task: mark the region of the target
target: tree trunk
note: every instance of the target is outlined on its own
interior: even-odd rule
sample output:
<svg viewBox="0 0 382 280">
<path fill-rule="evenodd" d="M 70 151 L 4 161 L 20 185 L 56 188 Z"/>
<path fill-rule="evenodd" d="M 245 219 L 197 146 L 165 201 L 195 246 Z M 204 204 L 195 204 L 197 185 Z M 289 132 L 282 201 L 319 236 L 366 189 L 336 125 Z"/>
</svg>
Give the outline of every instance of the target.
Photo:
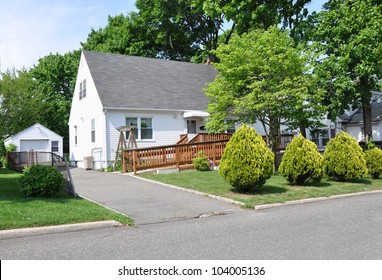
<svg viewBox="0 0 382 280">
<path fill-rule="evenodd" d="M 370 99 L 369 102 L 365 101 L 362 102 L 363 116 L 363 128 L 364 140 L 367 144 L 372 137 L 372 123 L 371 125 L 372 119 L 371 112 L 371 108 Z"/>
<path fill-rule="evenodd" d="M 306 138 L 306 128 L 304 124 L 300 124 L 300 127 L 299 127 L 301 135 L 305 138 Z"/>
<path fill-rule="evenodd" d="M 270 135 L 270 147 L 273 153 L 276 154 L 277 148 L 280 147 L 280 121 L 278 117 L 270 117 L 270 129 L 269 127 Z"/>
<path fill-rule="evenodd" d="M 363 114 L 363 132 L 364 140 L 367 144 L 372 137 L 372 123 L 371 102 L 371 92 L 369 83 L 367 77 L 361 77 L 360 80 L 361 99 Z"/>
</svg>

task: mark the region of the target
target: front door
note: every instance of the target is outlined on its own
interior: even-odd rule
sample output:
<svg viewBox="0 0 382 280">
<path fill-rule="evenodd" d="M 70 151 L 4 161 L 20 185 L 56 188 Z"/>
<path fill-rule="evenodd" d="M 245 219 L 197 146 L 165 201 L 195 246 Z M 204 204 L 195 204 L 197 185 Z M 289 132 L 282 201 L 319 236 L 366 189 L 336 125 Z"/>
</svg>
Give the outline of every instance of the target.
<svg viewBox="0 0 382 280">
<path fill-rule="evenodd" d="M 187 133 L 190 134 L 196 134 L 197 132 L 196 120 L 187 120 Z"/>
</svg>

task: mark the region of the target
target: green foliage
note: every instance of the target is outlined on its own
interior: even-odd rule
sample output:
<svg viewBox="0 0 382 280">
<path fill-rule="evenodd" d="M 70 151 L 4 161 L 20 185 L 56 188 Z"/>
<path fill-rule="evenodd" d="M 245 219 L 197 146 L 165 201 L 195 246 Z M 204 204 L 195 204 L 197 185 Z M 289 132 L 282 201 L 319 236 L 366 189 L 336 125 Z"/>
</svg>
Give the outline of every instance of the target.
<svg viewBox="0 0 382 280">
<path fill-rule="evenodd" d="M 243 125 L 232 136 L 226 147 L 219 166 L 219 174 L 239 192 L 249 192 L 255 188 L 262 186 L 273 173 L 274 161 L 274 155 L 267 146 L 261 135 L 257 134 L 255 130 L 249 126 Z"/>
<path fill-rule="evenodd" d="M 294 138 L 290 144 L 287 147 L 283 156 L 280 166 L 278 170 L 283 177 L 284 177 L 291 183 L 299 185 L 302 185 L 306 182 L 310 181 L 316 183 L 320 182 L 322 178 L 323 174 L 323 168 L 322 155 L 318 151 L 317 146 L 311 141 L 306 139 L 300 134 L 298 137 Z"/>
<path fill-rule="evenodd" d="M 10 144 L 5 147 L 6 152 L 13 152 L 17 151 L 17 147 L 18 149 L 17 145 L 16 145 L 13 143 Z"/>
<path fill-rule="evenodd" d="M 35 165 L 29 168 L 24 169 L 23 175 L 21 178 L 21 185 L 22 191 L 26 196 L 37 197 L 53 197 L 58 193 L 63 190 L 65 181 L 62 173 L 52 166 Z"/>
<path fill-rule="evenodd" d="M 40 121 L 39 116 L 39 109 L 38 111 L 39 104 L 33 94 L 33 90 L 34 82 L 27 70 L 24 69 L 19 71 L 15 70 L 8 70 L 0 75 L 0 97 L 1 101 L 0 112 L 0 135 L 7 137 L 11 135 L 14 135 L 28 127 Z"/>
<path fill-rule="evenodd" d="M 63 55 L 57 54 L 51 54 L 43 58 L 39 59 L 39 63 L 29 70 L 24 69 L 19 71 L 15 70 L 9 70 L 2 74 L 0 78 L 0 99 L 2 100 L 0 108 L 0 135 L 5 136 L 14 135 L 38 122 L 43 125 L 64 137 L 64 151 L 68 152 L 69 142 L 69 134 L 67 125 L 69 117 L 70 109 L 75 83 L 80 55 L 80 51 L 73 51 Z"/>
<path fill-rule="evenodd" d="M 341 132 L 328 142 L 326 149 L 324 153 L 324 173 L 333 179 L 340 181 L 344 181 L 348 180 L 359 179 L 367 174 L 367 169 L 365 157 L 361 147 L 359 145 L 355 139 L 345 132 Z"/>
<path fill-rule="evenodd" d="M 382 172 L 382 150 L 376 147 L 372 149 L 370 149 L 365 151 L 365 157 L 368 170 L 371 175 L 373 179 L 378 179 L 380 175 Z"/>
<path fill-rule="evenodd" d="M 267 30 L 258 30 L 238 36 L 233 36 L 228 45 L 220 45 L 215 54 L 220 58 L 220 62 L 214 64 L 219 73 L 216 79 L 206 89 L 206 95 L 211 98 L 208 109 L 211 116 L 207 124 L 207 128 L 212 131 L 223 131 L 230 127 L 236 122 L 254 123 L 259 120 L 265 127 L 269 127 L 268 134 L 274 149 L 276 145 L 277 137 L 280 133 L 281 119 L 285 125 L 297 124 L 308 119 L 320 117 L 320 111 L 311 108 L 316 102 L 306 102 L 309 98 L 309 79 L 307 73 L 307 57 L 301 53 L 300 49 L 295 47 L 295 43 L 287 34 L 276 27 L 272 27 Z"/>
<path fill-rule="evenodd" d="M 377 62 L 382 61 L 382 14 L 382 1 L 364 0 L 351 1 L 331 0 L 326 5 L 326 11 L 322 11 L 318 15 L 312 40 L 316 41 L 312 46 L 317 54 L 317 63 L 315 67 L 315 72 L 319 77 L 322 90 L 322 104 L 327 107 L 329 118 L 333 120 L 349 108 L 349 105 L 354 108 L 362 107 L 364 115 L 364 137 L 372 134 L 371 118 L 371 90 L 376 90 L 379 82 L 382 78 L 382 66 Z"/>
<path fill-rule="evenodd" d="M 207 171 L 211 169 L 209 167 L 210 163 L 208 159 L 208 155 L 207 157 L 203 152 L 204 151 L 200 151 L 198 154 L 198 157 L 194 158 L 193 161 L 194 166 L 196 170 L 201 171 Z"/>
<path fill-rule="evenodd" d="M 16 145 L 12 143 L 8 145 L 5 148 L 4 143 L 4 141 L 0 142 L 0 168 L 3 167 L 8 167 L 6 153 L 8 152 L 12 152 L 17 151 L 17 145 Z"/>
<path fill-rule="evenodd" d="M 4 143 L 4 140 L 2 139 L 0 139 L 0 168 L 4 166 L 5 166 L 6 156 L 6 151 Z"/>
</svg>

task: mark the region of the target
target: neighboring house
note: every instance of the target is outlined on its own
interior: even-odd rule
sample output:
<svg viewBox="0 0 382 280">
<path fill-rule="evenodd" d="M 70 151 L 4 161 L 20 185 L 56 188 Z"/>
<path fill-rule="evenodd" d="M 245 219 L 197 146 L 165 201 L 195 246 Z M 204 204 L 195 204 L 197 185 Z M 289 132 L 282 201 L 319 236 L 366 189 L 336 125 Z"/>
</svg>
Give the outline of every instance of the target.
<svg viewBox="0 0 382 280">
<path fill-rule="evenodd" d="M 360 142 L 365 140 L 363 134 L 363 113 L 362 109 L 358 109 L 350 114 L 345 114 L 339 117 L 338 120 L 339 126 L 358 141 Z M 372 139 L 377 142 L 382 141 L 382 104 L 379 99 L 371 103 L 372 125 Z"/>
<path fill-rule="evenodd" d="M 63 157 L 63 137 L 59 135 L 42 125 L 37 123 L 32 126 L 20 132 L 15 135 L 8 138 L 4 141 L 5 146 L 12 144 L 16 144 L 18 152 L 30 151 L 31 150 L 42 152 L 53 152 Z"/>
<path fill-rule="evenodd" d="M 119 137 L 118 127 L 129 125 L 136 125 L 135 137 L 137 141 L 138 147 L 144 147 L 175 144 L 182 134 L 193 134 L 204 132 L 205 118 L 210 115 L 205 111 L 208 105 L 208 100 L 203 90 L 209 82 L 213 81 L 218 72 L 210 65 L 206 65 L 112 54 L 84 51 L 81 56 L 69 120 L 70 150 L 70 160 L 80 167 L 84 167 L 84 157 L 94 156 L 94 169 L 101 168 L 111 164 L 114 160 Z M 124 137 L 128 138 L 128 131 Z"/>
</svg>

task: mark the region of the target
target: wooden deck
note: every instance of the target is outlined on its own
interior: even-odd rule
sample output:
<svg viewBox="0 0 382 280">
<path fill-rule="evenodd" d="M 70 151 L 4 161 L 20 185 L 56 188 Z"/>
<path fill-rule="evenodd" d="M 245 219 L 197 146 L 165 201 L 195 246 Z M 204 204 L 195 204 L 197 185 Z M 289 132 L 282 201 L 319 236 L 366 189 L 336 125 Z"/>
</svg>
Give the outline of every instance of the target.
<svg viewBox="0 0 382 280">
<path fill-rule="evenodd" d="M 191 165 L 194 158 L 197 157 L 199 152 L 202 151 L 212 161 L 214 166 L 218 165 L 227 144 L 232 135 L 228 133 L 211 134 L 205 133 L 200 133 L 191 139 L 188 139 L 187 134 L 181 135 L 180 139 L 175 145 L 133 149 L 129 150 L 124 150 L 122 158 L 123 162 L 123 172 L 134 172 L 135 175 L 138 171 L 158 168 L 169 167 L 179 168 L 185 165 Z M 293 135 L 281 135 L 280 140 L 280 146 L 277 151 L 275 161 L 275 167 L 277 168 L 281 161 L 282 155 L 285 148 L 293 139 Z M 262 138 L 266 141 L 265 137 Z"/>
<path fill-rule="evenodd" d="M 181 165 L 192 164 L 192 160 L 196 157 L 201 150 L 216 166 L 218 160 L 220 160 L 223 154 L 225 147 L 229 140 L 224 140 L 212 141 L 196 143 L 178 144 L 170 146 L 162 146 L 129 150 L 124 150 L 123 157 L 123 172 L 133 171 L 135 175 L 140 170 L 151 169 L 163 167 L 169 167 L 173 166 L 179 168 Z"/>
</svg>

